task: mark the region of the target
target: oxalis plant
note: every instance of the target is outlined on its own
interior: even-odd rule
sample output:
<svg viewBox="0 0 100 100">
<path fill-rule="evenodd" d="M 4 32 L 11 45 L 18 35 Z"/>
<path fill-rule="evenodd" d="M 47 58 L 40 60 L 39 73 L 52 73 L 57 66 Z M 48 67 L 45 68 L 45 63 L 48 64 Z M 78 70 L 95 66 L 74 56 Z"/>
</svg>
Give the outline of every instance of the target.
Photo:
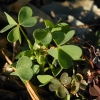
<svg viewBox="0 0 100 100">
<path fill-rule="evenodd" d="M 85 83 L 81 74 L 75 72 L 74 65 L 74 61 L 79 60 L 82 54 L 82 52 L 81 48 L 76 45 L 75 44 L 72 38 L 75 34 L 75 31 L 70 29 L 69 25 L 66 23 L 61 23 L 59 22 L 55 24 L 48 20 L 44 20 L 45 26 L 45 28 L 44 29 L 40 28 L 34 30 L 33 34 L 34 44 L 32 44 L 30 40 L 24 31 L 22 27 L 30 27 L 34 26 L 37 22 L 36 18 L 34 16 L 33 18 L 33 13 L 31 8 L 27 6 L 21 8 L 18 14 L 18 23 L 9 15 L 5 12 L 4 12 L 7 18 L 9 25 L 8 25 L 1 30 L 0 33 L 2 33 L 10 29 L 10 31 L 7 36 L 7 40 L 12 43 L 19 41 L 20 45 L 22 41 L 21 35 L 22 36 L 23 35 L 28 44 L 29 48 L 29 49 L 22 51 L 19 52 L 16 56 L 17 61 L 12 64 L 12 68 L 14 68 L 14 72 L 11 73 L 11 75 L 15 75 L 19 77 L 25 85 L 29 93 L 33 100 L 42 100 L 41 96 L 38 95 L 37 89 L 31 81 L 36 82 L 36 78 L 41 84 L 40 87 L 47 85 L 51 92 L 52 90 L 57 96 L 63 100 L 70 100 L 71 96 L 73 95 L 77 95 L 77 91 L 78 92 L 80 87 L 82 87 L 82 84 L 86 85 Z M 71 68 L 72 68 L 72 76 L 69 76 L 69 73 L 66 71 Z M 54 100 L 55 99 L 51 96 L 53 99 Z"/>
</svg>

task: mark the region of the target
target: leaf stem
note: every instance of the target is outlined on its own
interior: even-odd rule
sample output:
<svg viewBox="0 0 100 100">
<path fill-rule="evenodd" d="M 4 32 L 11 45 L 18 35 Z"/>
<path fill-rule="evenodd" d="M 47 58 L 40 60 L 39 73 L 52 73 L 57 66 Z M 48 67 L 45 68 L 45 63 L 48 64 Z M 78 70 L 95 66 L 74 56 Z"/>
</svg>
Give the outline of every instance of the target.
<svg viewBox="0 0 100 100">
<path fill-rule="evenodd" d="M 31 41 L 30 41 L 25 33 L 21 27 L 19 26 L 20 29 L 26 40 L 28 44 L 30 49 L 32 50 L 33 49 Z"/>
</svg>

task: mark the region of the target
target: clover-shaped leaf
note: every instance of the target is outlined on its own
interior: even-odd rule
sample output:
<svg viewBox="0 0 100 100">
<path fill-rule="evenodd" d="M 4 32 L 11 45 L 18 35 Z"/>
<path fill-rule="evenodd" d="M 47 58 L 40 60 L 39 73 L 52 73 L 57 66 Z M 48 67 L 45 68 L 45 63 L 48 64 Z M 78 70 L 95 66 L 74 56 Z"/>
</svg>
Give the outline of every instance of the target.
<svg viewBox="0 0 100 100">
<path fill-rule="evenodd" d="M 60 76 L 60 80 L 63 85 L 66 86 L 70 84 L 71 82 L 71 77 L 68 77 L 68 73 L 65 72 L 61 74 L 63 75 Z"/>
<path fill-rule="evenodd" d="M 49 86 L 49 90 L 51 91 L 55 91 L 59 88 L 60 84 L 52 84 L 52 82 Z"/>
<path fill-rule="evenodd" d="M 39 41 L 43 40 L 47 35 L 48 33 L 48 31 L 44 29 L 36 29 L 33 33 L 34 38 Z"/>
<path fill-rule="evenodd" d="M 21 58 L 17 61 L 16 66 L 16 71 L 11 74 L 11 75 L 15 75 L 19 76 L 22 80 L 30 80 L 32 77 L 34 72 L 33 71 L 31 67 L 32 65 L 32 61 L 30 60 L 31 59 L 26 56 L 21 56 L 23 57 L 19 57 Z"/>
<path fill-rule="evenodd" d="M 17 72 L 19 77 L 22 79 L 26 80 L 30 80 L 31 79 L 33 75 L 33 71 L 32 68 L 22 67 L 19 68 L 15 71 Z"/>
<path fill-rule="evenodd" d="M 32 17 L 32 15 L 33 13 L 31 8 L 27 6 L 23 7 L 22 7 L 19 12 L 18 16 L 18 20 L 19 24 L 25 27 L 30 27 L 35 25 L 37 21 L 36 18 Z"/>
<path fill-rule="evenodd" d="M 68 89 L 67 91 L 67 87 L 66 89 L 59 80 L 55 78 L 53 78 L 50 80 L 51 84 L 50 83 L 49 88 L 51 91 L 55 91 L 57 96 L 60 98 L 64 98 L 68 93 L 69 95 Z"/>
<path fill-rule="evenodd" d="M 25 68 L 26 66 L 27 69 L 31 67 L 32 66 L 32 62 L 29 57 L 25 56 L 23 56 L 17 61 L 16 68 L 20 68 L 24 67 Z"/>
<path fill-rule="evenodd" d="M 20 34 L 19 27 L 16 27 L 14 28 L 9 32 L 7 36 L 7 40 L 10 42 L 14 42 L 18 40 L 20 38 Z"/>
</svg>

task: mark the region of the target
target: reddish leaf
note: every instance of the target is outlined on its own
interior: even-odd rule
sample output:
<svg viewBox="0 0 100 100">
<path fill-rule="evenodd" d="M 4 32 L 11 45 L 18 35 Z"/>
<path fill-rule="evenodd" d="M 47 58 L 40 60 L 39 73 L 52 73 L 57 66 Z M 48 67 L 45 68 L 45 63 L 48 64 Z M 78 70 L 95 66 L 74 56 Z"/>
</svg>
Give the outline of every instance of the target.
<svg viewBox="0 0 100 100">
<path fill-rule="evenodd" d="M 94 96 L 98 96 L 99 94 L 97 90 L 93 87 L 90 87 L 89 90 L 90 95 Z"/>
</svg>

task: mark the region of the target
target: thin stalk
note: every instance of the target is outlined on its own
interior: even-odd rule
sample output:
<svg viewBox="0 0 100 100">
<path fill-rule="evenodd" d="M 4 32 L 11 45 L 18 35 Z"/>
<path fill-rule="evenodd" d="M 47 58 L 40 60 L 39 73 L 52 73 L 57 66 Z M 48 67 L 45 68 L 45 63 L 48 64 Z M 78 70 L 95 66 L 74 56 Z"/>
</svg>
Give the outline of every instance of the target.
<svg viewBox="0 0 100 100">
<path fill-rule="evenodd" d="M 30 49 L 32 50 L 33 49 L 31 41 L 30 41 L 25 33 L 21 27 L 19 26 L 20 29 L 26 40 L 28 44 Z"/>
<path fill-rule="evenodd" d="M 33 100 L 40 100 L 40 98 L 35 87 L 30 81 L 26 81 L 25 87 L 26 85 L 27 90 L 29 93 L 32 99 Z"/>
</svg>

